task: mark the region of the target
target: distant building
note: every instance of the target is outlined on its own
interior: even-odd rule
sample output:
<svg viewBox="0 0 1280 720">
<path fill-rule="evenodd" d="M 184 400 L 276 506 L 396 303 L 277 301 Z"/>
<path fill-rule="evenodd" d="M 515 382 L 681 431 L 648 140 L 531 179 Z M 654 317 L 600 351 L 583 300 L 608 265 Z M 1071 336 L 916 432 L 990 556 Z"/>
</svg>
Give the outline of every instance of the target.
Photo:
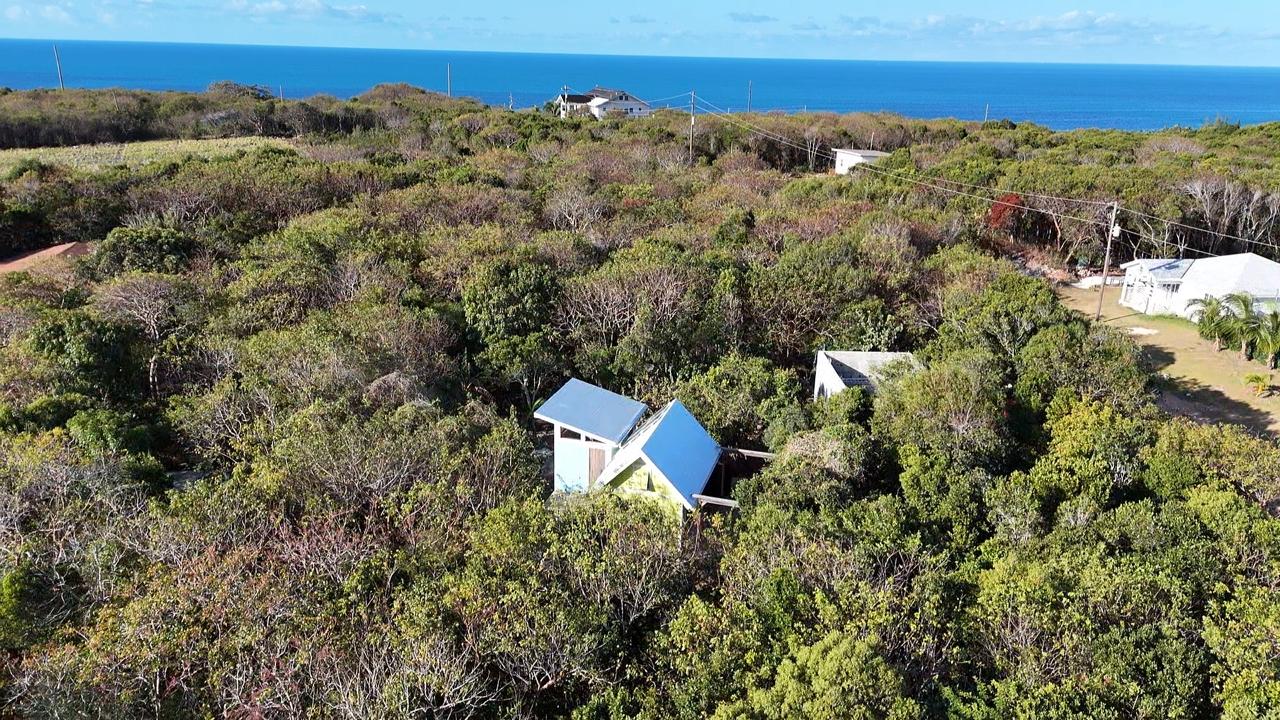
<svg viewBox="0 0 1280 720">
<path fill-rule="evenodd" d="M 602 119 L 611 115 L 629 117 L 644 117 L 651 114 L 652 110 L 648 104 L 625 91 L 600 87 L 596 87 L 589 91 L 581 94 L 570 93 L 567 89 L 554 100 L 560 118 L 590 115 L 598 119 Z"/>
<path fill-rule="evenodd" d="M 681 403 L 675 400 L 640 424 L 640 419 L 649 409 L 642 403 L 576 379 L 571 379 L 535 412 L 535 418 L 552 424 L 554 436 L 554 485 L 556 492 L 569 493 L 608 491 L 627 496 L 650 498 L 666 504 L 679 519 L 705 503 L 733 506 L 733 502 L 703 495 L 721 456 L 721 447 Z"/>
<path fill-rule="evenodd" d="M 1233 293 L 1242 292 L 1251 294 L 1260 308 L 1270 308 L 1280 303 L 1280 264 L 1252 252 L 1232 255 L 1191 259 L 1139 259 L 1121 265 L 1125 272 L 1120 300 L 1120 304 L 1146 314 L 1168 314 L 1191 318 L 1195 310 L 1187 306 L 1191 301 L 1208 297 L 1220 298 Z"/>
<path fill-rule="evenodd" d="M 835 173 L 842 175 L 849 174 L 855 166 L 862 164 L 873 163 L 889 155 L 889 153 L 871 150 L 853 149 L 835 149 Z"/>
<path fill-rule="evenodd" d="M 905 352 L 818 351 L 816 359 L 813 399 L 828 398 L 854 387 L 860 387 L 870 392 L 874 390 L 884 368 L 893 363 L 904 360 L 914 364 L 916 359 L 911 353 Z"/>
<path fill-rule="evenodd" d="M 585 492 L 593 489 L 599 477 L 648 408 L 645 404 L 574 378 L 565 384 L 535 412 L 535 417 L 553 425 L 554 489 L 561 492 Z"/>
</svg>

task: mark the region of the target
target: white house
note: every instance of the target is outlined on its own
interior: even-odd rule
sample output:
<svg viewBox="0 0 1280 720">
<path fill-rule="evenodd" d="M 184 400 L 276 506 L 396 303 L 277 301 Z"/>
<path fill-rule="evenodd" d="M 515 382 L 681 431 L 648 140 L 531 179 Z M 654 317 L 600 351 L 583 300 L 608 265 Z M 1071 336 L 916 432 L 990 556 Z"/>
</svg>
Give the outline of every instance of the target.
<svg viewBox="0 0 1280 720">
<path fill-rule="evenodd" d="M 849 174 L 855 166 L 862 164 L 873 163 L 889 155 L 889 153 L 879 151 L 858 149 L 835 149 L 835 173 L 842 175 Z"/>
<path fill-rule="evenodd" d="M 1243 292 L 1251 294 L 1260 309 L 1270 309 L 1280 303 L 1280 264 L 1251 252 L 1232 255 L 1191 259 L 1139 259 L 1121 265 L 1125 272 L 1120 300 L 1121 304 L 1145 314 L 1169 314 L 1191 318 L 1195 311 L 1187 306 L 1191 301 L 1208 297 L 1223 297 L 1232 293 Z"/>
<path fill-rule="evenodd" d="M 583 492 L 593 489 L 604 468 L 608 465 L 648 408 L 645 404 L 574 378 L 570 380 L 536 410 L 534 417 L 553 425 L 554 489 L 561 492 Z"/>
<path fill-rule="evenodd" d="M 595 98 L 585 94 L 571 93 L 566 90 L 556 97 L 554 101 L 558 115 L 562 119 L 570 117 L 584 116 L 590 113 L 589 103 Z"/>
<path fill-rule="evenodd" d="M 600 475 L 598 482 L 600 488 L 627 495 L 651 498 L 667 504 L 682 518 L 702 504 L 702 494 L 720 458 L 721 448 L 703 427 L 678 400 L 674 400 L 636 429 Z"/>
<path fill-rule="evenodd" d="M 914 364 L 915 360 L 913 353 L 904 352 L 818 351 L 816 360 L 813 399 L 828 398 L 853 387 L 860 387 L 870 392 L 874 390 L 884 368 L 893 363 L 904 360 Z"/>
<path fill-rule="evenodd" d="M 645 117 L 653 112 L 648 104 L 626 91 L 600 87 L 596 87 L 585 93 L 579 94 L 564 92 L 555 100 L 560 118 L 590 114 L 599 120 L 612 115 L 628 117 Z"/>
</svg>

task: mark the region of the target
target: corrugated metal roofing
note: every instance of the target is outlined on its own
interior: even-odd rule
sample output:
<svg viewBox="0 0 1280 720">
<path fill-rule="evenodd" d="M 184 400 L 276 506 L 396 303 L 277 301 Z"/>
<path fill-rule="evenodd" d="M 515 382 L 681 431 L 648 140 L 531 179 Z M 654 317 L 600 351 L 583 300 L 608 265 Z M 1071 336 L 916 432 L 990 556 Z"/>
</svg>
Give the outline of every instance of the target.
<svg viewBox="0 0 1280 720">
<path fill-rule="evenodd" d="M 1195 259 L 1137 259 L 1121 266 L 1126 269 L 1136 265 L 1146 268 L 1156 280 L 1181 280 L 1196 261 Z"/>
<path fill-rule="evenodd" d="M 1185 282 L 1190 283 L 1194 280 L 1196 284 L 1215 296 L 1225 295 L 1234 292 L 1247 292 L 1257 297 L 1275 296 L 1280 290 L 1280 264 L 1253 253 L 1242 253 L 1231 255 L 1197 259 L 1184 276 Z"/>
<path fill-rule="evenodd" d="M 544 421 L 562 424 L 592 436 L 619 444 L 624 440 L 649 407 L 640 402 L 580 380 L 572 378 L 535 411 L 535 417 Z"/>
<path fill-rule="evenodd" d="M 914 354 L 907 352 L 841 351 L 824 351 L 834 370 L 847 387 L 871 385 L 875 382 L 877 374 L 888 364 L 904 359 L 908 359 L 914 362 Z"/>
<path fill-rule="evenodd" d="M 675 400 L 645 424 L 628 444 L 636 443 L 640 444 L 640 452 L 675 488 L 690 506 L 696 508 L 699 504 L 693 496 L 702 493 L 720 457 L 720 447 L 681 402 Z"/>
<path fill-rule="evenodd" d="M 841 153 L 852 154 L 868 158 L 879 158 L 888 157 L 891 153 L 880 151 L 849 148 L 838 148 L 834 150 L 837 154 Z"/>
</svg>

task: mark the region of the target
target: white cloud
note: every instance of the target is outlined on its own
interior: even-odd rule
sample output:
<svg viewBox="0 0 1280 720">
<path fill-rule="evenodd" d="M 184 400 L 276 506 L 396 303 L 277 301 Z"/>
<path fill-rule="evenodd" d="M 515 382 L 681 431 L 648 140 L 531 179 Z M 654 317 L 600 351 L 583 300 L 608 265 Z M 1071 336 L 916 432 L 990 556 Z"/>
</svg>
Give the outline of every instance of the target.
<svg viewBox="0 0 1280 720">
<path fill-rule="evenodd" d="M 4 15 L 6 19 L 11 21 L 16 22 L 26 19 L 28 17 L 28 13 L 24 7 L 16 5 L 12 5 L 5 8 Z"/>
<path fill-rule="evenodd" d="M 1113 13 L 1074 10 L 1056 15 L 1043 15 L 1017 19 L 994 19 L 963 15 L 932 14 L 905 21 L 884 21 L 875 17 L 841 16 L 839 31 L 847 36 L 893 39 L 961 45 L 992 43 L 1028 43 L 1069 47 L 1079 47 L 1147 42 L 1174 43 L 1201 42 L 1207 38 L 1233 35 L 1254 39 L 1264 39 L 1261 33 L 1232 32 L 1202 24 L 1178 24 L 1137 17 L 1126 17 Z"/>
<path fill-rule="evenodd" d="M 778 19 L 771 16 L 746 12 L 730 12 L 729 17 L 732 21 L 740 23 L 770 23 L 774 22 Z"/>
<path fill-rule="evenodd" d="M 68 23 L 72 22 L 72 17 L 68 11 L 61 7 L 56 5 L 44 5 L 39 9 L 39 13 L 42 18 L 51 22 L 64 23 Z"/>
<path fill-rule="evenodd" d="M 373 11 L 363 4 L 341 5 L 331 4 L 322 0 L 261 0 L 253 3 L 248 0 L 231 0 L 225 5 L 228 9 L 262 19 L 300 20 L 305 19 L 311 20 L 324 18 L 365 23 L 385 23 L 399 20 L 399 16 Z"/>
</svg>

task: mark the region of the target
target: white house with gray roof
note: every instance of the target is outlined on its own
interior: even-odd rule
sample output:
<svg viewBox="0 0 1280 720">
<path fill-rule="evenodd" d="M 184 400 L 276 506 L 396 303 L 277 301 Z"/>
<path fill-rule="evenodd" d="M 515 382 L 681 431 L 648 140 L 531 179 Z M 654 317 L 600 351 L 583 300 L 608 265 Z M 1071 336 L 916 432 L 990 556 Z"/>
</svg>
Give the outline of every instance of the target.
<svg viewBox="0 0 1280 720">
<path fill-rule="evenodd" d="M 1175 315 L 1191 319 L 1195 309 L 1187 307 L 1191 301 L 1208 297 L 1224 297 L 1233 293 L 1244 292 L 1252 295 L 1259 309 L 1271 309 L 1280 304 L 1280 264 L 1251 252 L 1232 255 L 1189 259 L 1139 259 L 1121 265 L 1125 273 L 1119 304 L 1146 314 Z"/>
<path fill-rule="evenodd" d="M 813 399 L 827 398 L 856 386 L 872 393 L 888 365 L 899 362 L 906 362 L 915 365 L 916 361 L 913 354 L 906 352 L 818 351 L 816 360 Z"/>
<path fill-rule="evenodd" d="M 585 93 L 572 93 L 566 90 L 554 100 L 559 116 L 563 118 L 590 114 L 599 120 L 609 116 L 632 117 L 645 117 L 653 113 L 650 105 L 627 91 L 596 86 Z"/>
<path fill-rule="evenodd" d="M 834 170 L 836 174 L 847 175 L 858 165 L 874 163 L 888 156 L 889 153 L 873 150 L 840 148 L 835 150 Z"/>
</svg>

